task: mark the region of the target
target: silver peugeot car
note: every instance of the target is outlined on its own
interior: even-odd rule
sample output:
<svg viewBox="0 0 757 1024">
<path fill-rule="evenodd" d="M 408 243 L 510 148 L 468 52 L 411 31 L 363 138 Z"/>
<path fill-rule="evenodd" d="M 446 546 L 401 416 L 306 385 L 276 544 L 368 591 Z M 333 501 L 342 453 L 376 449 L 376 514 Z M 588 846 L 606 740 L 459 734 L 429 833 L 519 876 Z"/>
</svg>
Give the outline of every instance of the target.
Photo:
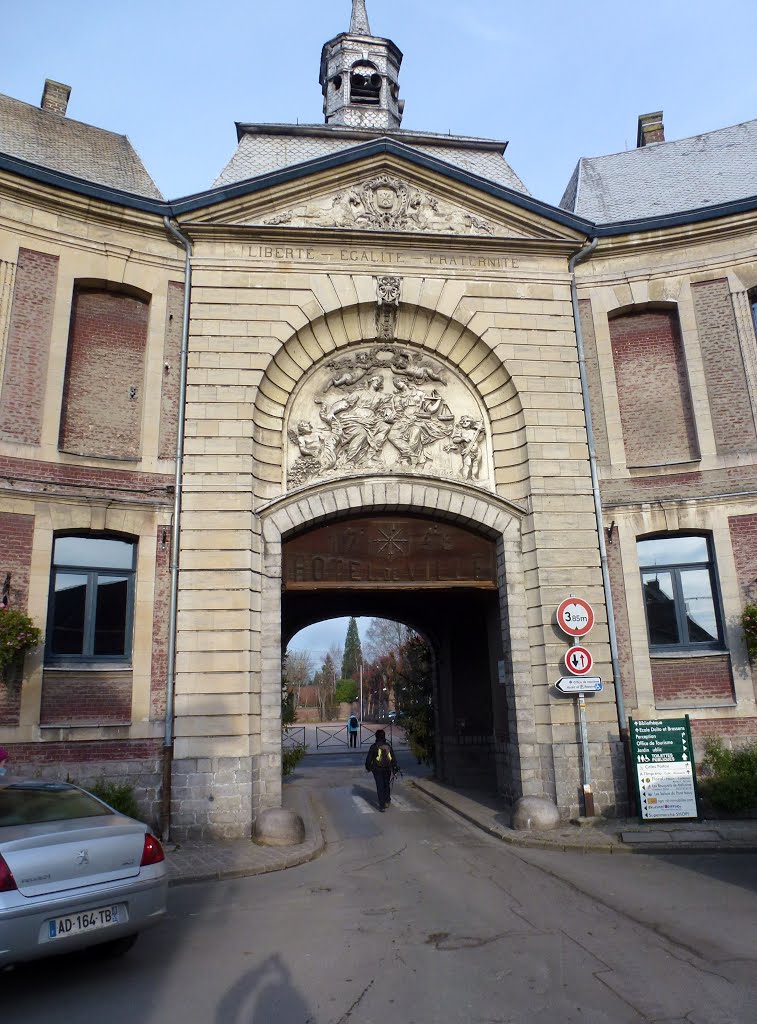
<svg viewBox="0 0 757 1024">
<path fill-rule="evenodd" d="M 0 968 L 15 963 L 90 947 L 100 955 L 118 955 L 132 947 L 139 931 L 160 921 L 166 911 L 167 875 L 162 846 L 144 824 L 120 814 L 85 790 L 71 784 L 0 779 Z"/>
</svg>

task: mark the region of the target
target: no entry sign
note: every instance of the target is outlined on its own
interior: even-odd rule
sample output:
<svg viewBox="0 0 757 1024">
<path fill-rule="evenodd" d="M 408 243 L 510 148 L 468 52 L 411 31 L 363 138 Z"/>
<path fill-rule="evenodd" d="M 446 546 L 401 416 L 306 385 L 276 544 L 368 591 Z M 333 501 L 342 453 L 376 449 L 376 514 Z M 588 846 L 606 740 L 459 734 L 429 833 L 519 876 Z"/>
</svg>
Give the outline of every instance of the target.
<svg viewBox="0 0 757 1024">
<path fill-rule="evenodd" d="M 581 646 L 573 646 L 565 653 L 565 665 L 572 675 L 578 676 L 587 675 L 591 672 L 593 665 L 593 657 L 587 649 Z"/>
<path fill-rule="evenodd" d="M 557 618 L 560 628 L 567 634 L 571 636 L 582 636 L 588 633 L 594 625 L 594 613 L 592 608 L 585 600 L 575 597 L 570 597 L 560 604 L 557 611 Z"/>
</svg>

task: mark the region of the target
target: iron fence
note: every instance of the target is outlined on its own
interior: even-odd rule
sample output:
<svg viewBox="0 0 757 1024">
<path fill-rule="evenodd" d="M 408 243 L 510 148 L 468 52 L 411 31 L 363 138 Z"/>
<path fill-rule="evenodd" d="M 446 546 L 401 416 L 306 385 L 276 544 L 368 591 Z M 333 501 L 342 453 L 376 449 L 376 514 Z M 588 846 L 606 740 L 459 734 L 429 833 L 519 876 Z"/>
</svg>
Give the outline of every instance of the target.
<svg viewBox="0 0 757 1024">
<path fill-rule="evenodd" d="M 286 727 L 282 732 L 282 748 L 291 748 L 299 746 L 306 746 L 306 731 L 304 726 L 302 727 Z"/>
</svg>

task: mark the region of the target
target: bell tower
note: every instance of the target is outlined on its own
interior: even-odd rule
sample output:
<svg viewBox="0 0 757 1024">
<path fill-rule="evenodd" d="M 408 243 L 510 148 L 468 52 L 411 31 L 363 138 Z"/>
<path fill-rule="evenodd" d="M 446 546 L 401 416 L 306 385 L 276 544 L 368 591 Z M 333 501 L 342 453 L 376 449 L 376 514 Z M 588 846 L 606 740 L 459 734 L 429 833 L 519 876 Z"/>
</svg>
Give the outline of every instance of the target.
<svg viewBox="0 0 757 1024">
<path fill-rule="evenodd" d="M 400 127 L 404 104 L 399 98 L 399 73 L 403 54 L 390 40 L 375 37 L 371 34 L 365 0 L 352 0 L 352 12 L 349 32 L 340 34 L 325 44 L 322 51 L 319 81 L 321 85 L 324 99 L 323 107 L 326 124 L 373 129 L 396 129 Z"/>
</svg>

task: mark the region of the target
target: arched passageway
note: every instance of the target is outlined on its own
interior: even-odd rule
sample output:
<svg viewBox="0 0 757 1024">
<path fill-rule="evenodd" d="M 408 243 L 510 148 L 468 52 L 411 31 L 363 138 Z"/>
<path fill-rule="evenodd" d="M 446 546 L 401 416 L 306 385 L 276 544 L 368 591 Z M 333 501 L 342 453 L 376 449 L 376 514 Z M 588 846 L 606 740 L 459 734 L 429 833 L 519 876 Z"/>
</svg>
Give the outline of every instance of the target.
<svg viewBox="0 0 757 1024">
<path fill-rule="evenodd" d="M 437 739 L 436 773 L 442 780 L 461 786 L 483 786 L 494 790 L 497 785 L 497 750 L 503 748 L 508 731 L 508 714 L 500 667 L 508 653 L 503 649 L 497 578 L 496 540 L 458 525 L 425 516 L 385 513 L 338 520 L 294 535 L 283 543 L 282 645 L 301 629 L 324 618 L 353 615 L 399 619 L 423 635 L 432 647 L 434 668 L 433 688 Z M 507 773 L 507 764 L 501 763 L 498 770 Z"/>
</svg>

